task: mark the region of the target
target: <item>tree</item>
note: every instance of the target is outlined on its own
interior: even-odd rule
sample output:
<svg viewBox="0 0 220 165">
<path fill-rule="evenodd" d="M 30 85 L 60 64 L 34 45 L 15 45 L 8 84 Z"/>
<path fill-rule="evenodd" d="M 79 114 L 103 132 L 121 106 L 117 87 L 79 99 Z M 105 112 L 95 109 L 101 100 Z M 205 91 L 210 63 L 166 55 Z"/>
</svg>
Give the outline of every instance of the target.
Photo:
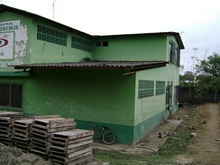
<svg viewBox="0 0 220 165">
<path fill-rule="evenodd" d="M 201 92 L 208 91 L 214 91 L 215 93 L 215 97 L 214 99 L 216 103 L 217 99 L 217 95 L 219 90 L 220 92 L 220 55 L 217 53 L 213 53 L 213 55 L 208 57 L 207 60 L 202 60 L 200 64 L 196 66 L 198 70 L 199 74 L 196 78 L 197 82 L 197 90 Z"/>
<path fill-rule="evenodd" d="M 185 88 L 185 90 L 187 89 L 188 96 L 187 98 L 189 102 L 192 102 L 194 98 L 195 94 L 195 73 L 194 73 L 190 71 L 187 71 L 183 74 L 185 75 L 180 75 L 180 85 L 184 91 Z"/>
</svg>

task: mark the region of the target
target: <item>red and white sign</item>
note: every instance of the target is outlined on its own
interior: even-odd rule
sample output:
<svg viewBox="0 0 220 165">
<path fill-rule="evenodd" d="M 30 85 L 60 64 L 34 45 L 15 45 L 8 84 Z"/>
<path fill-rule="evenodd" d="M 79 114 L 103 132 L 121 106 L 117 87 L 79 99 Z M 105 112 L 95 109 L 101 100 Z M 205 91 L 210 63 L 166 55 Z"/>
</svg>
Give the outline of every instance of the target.
<svg viewBox="0 0 220 165">
<path fill-rule="evenodd" d="M 13 57 L 13 45 L 14 33 L 12 32 L 8 33 L 0 33 L 0 59 L 12 59 Z"/>
</svg>

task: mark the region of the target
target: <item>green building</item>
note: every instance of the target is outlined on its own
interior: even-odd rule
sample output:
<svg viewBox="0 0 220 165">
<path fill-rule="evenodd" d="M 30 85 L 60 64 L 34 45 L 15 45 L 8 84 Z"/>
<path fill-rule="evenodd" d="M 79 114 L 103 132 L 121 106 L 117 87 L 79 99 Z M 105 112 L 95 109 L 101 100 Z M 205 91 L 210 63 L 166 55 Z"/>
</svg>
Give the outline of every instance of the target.
<svg viewBox="0 0 220 165">
<path fill-rule="evenodd" d="M 103 36 L 94 36 L 61 24 L 38 15 L 4 5 L 0 5 L 0 109 L 18 111 L 22 111 L 26 115 L 54 115 L 58 114 L 67 118 L 74 118 L 77 122 L 77 128 L 85 129 L 89 129 L 88 121 L 96 124 L 108 126 L 116 135 L 117 138 L 116 143 L 133 144 L 137 142 L 171 114 L 177 110 L 178 106 L 178 98 L 179 76 L 180 50 L 184 48 L 180 35 L 175 32 L 166 32 L 135 34 L 109 35 Z"/>
</svg>

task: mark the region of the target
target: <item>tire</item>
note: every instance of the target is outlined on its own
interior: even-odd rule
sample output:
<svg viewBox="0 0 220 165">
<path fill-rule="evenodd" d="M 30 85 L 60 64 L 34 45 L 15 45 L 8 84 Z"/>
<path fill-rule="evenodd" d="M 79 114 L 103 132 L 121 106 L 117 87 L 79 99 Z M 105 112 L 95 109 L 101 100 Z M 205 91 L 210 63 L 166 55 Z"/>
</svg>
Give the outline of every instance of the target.
<svg viewBox="0 0 220 165">
<path fill-rule="evenodd" d="M 103 133 L 102 140 L 105 144 L 110 145 L 114 143 L 116 139 L 116 137 L 114 133 L 110 131 L 107 131 Z"/>
</svg>

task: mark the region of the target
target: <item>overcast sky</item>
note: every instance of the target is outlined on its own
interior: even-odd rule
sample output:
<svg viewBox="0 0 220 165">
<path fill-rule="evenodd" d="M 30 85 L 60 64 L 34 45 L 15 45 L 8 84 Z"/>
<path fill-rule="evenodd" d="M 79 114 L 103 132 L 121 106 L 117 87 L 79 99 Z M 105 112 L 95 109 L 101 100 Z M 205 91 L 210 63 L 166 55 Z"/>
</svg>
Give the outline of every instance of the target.
<svg viewBox="0 0 220 165">
<path fill-rule="evenodd" d="M 191 69 L 192 61 L 190 57 L 196 55 L 199 59 L 203 59 L 206 53 L 206 58 L 214 52 L 220 53 L 220 1 L 216 0 L 0 0 L 0 4 L 3 4 L 31 12 L 56 21 L 89 34 L 94 35 L 123 34 L 157 32 L 165 32 L 170 31 L 179 32 L 185 45 L 185 49 L 181 51 L 181 64 L 184 65 L 185 71 Z"/>
</svg>

